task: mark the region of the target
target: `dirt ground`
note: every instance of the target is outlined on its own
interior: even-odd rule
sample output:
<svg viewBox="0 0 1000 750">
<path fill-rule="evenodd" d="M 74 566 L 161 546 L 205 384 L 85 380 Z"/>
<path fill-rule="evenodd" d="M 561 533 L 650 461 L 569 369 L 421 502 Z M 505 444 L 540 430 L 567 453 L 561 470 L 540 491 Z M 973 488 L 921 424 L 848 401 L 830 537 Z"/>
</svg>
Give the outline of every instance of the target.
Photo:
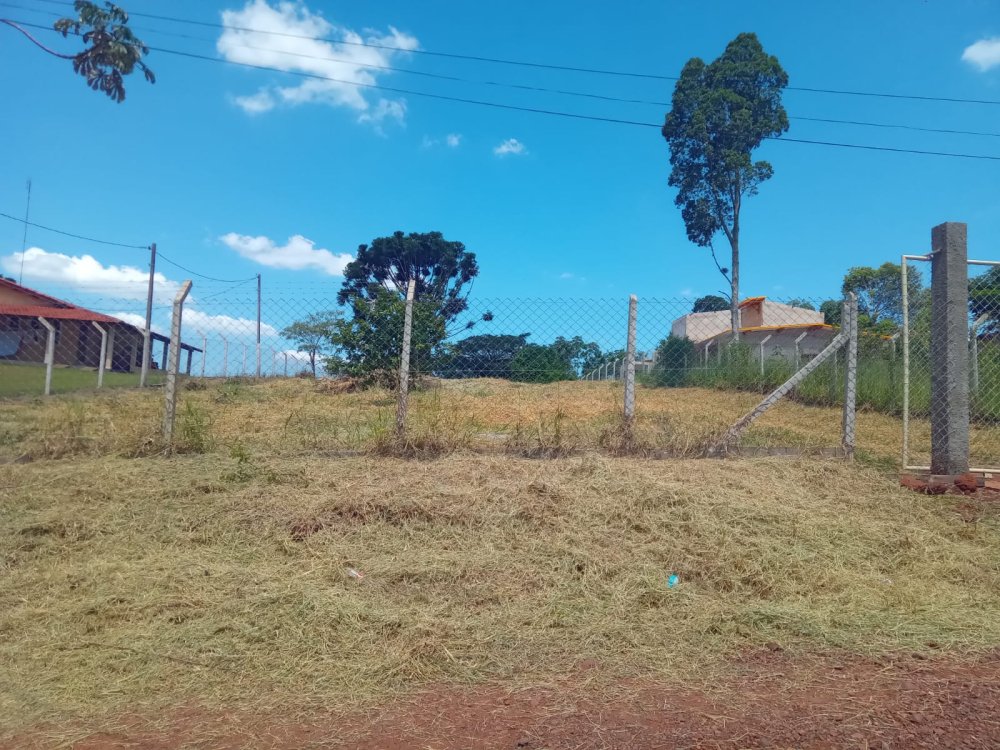
<svg viewBox="0 0 1000 750">
<path fill-rule="evenodd" d="M 280 712 L 249 715 L 239 712 L 218 714 L 187 707 L 157 718 L 123 717 L 106 731 L 75 734 L 67 727 L 43 729 L 14 738 L 3 749 L 69 747 L 81 750 L 207 748 L 260 748 L 296 750 L 303 748 L 353 748 L 359 750 L 463 750 L 467 748 L 527 750 L 807 748 L 949 748 L 1000 748 L 1000 651 L 966 662 L 906 653 L 871 661 L 842 656 L 791 657 L 774 647 L 740 658 L 736 676 L 710 690 L 690 690 L 646 680 L 612 684 L 600 680 L 601 665 L 591 660 L 581 662 L 573 676 L 545 685 L 513 690 L 500 685 L 471 688 L 440 686 L 368 712 L 350 715 Z"/>
</svg>

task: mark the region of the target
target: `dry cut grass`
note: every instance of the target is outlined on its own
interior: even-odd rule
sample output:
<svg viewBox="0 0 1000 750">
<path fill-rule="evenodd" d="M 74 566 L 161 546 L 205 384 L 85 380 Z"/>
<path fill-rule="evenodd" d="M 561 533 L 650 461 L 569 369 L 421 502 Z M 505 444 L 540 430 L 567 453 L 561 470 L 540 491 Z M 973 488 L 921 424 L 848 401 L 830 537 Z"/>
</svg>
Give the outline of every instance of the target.
<svg viewBox="0 0 1000 750">
<path fill-rule="evenodd" d="M 457 450 L 489 451 L 536 457 L 562 456 L 592 450 L 621 454 L 621 384 L 606 382 L 577 382 L 542 385 L 483 379 L 464 381 L 440 381 L 413 394 L 405 455 L 441 455 Z M 323 382 L 295 379 L 257 383 L 242 381 L 211 382 L 189 381 L 189 389 L 182 390 L 176 433 L 180 452 L 228 454 L 236 446 L 285 455 L 355 452 L 398 453 L 401 448 L 394 443 L 395 395 L 379 389 L 349 393 Z M 0 459 L 22 456 L 55 458 L 82 455 L 148 456 L 161 452 L 162 392 L 119 391 L 76 397 L 6 401 L 0 412 Z M 697 456 L 733 422 L 758 403 L 758 394 L 700 389 L 638 389 L 637 422 L 627 447 L 637 452 L 656 452 L 679 456 Z M 840 443 L 840 411 L 784 402 L 762 418 L 744 437 L 744 446 L 831 448 Z M 898 462 L 901 421 L 881 413 L 863 413 L 858 416 L 858 445 L 863 454 L 884 463 Z M 1000 464 L 1000 429 L 973 428 L 973 463 Z M 929 449 L 929 428 L 925 420 L 912 421 L 914 455 L 919 460 Z"/>
<path fill-rule="evenodd" d="M 773 641 L 790 650 L 842 649 L 866 654 L 898 650 L 977 652 L 1000 644 L 1000 526 L 986 506 L 955 512 L 956 498 L 913 496 L 880 474 L 828 460 L 648 461 L 587 455 L 546 462 L 496 454 L 457 453 L 434 461 L 273 453 L 265 425 L 279 424 L 258 404 L 252 411 L 260 437 L 229 451 L 161 458 L 79 457 L 0 467 L 0 724 L 8 733 L 47 721 L 57 736 L 67 722 L 108 728 L 121 710 L 150 715 L 177 705 L 280 710 L 348 707 L 434 682 L 539 681 L 568 673 L 582 659 L 597 659 L 608 679 L 630 674 L 706 682 L 737 652 Z M 213 440 L 224 440 L 227 421 L 218 417 Z M 667 587 L 670 572 L 680 575 L 680 585 Z"/>
</svg>

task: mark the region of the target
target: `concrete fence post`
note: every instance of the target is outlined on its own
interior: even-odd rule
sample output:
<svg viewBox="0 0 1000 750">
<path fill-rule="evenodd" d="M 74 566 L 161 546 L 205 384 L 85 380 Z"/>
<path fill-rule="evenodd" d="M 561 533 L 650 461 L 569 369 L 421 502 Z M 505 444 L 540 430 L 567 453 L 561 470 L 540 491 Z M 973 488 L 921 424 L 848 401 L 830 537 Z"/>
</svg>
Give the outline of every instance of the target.
<svg viewBox="0 0 1000 750">
<path fill-rule="evenodd" d="M 808 330 L 800 334 L 794 341 L 795 349 L 795 369 L 798 370 L 801 366 L 801 342 L 808 334 Z"/>
<path fill-rule="evenodd" d="M 845 386 L 842 425 L 842 445 L 846 458 L 853 459 L 855 454 L 856 432 L 857 377 L 858 319 L 858 307 L 856 294 L 850 292 L 843 304 L 842 319 L 842 326 L 846 326 L 847 333 L 846 348 Z"/>
<path fill-rule="evenodd" d="M 221 375 L 224 379 L 227 375 L 228 365 L 228 356 L 229 344 L 228 340 L 224 337 L 220 337 L 223 342 L 223 359 Z"/>
<path fill-rule="evenodd" d="M 200 374 L 203 379 L 206 373 L 207 345 L 207 338 L 203 333 L 202 338 L 202 342 L 203 346 L 202 348 L 201 367 Z"/>
<path fill-rule="evenodd" d="M 241 376 L 247 376 L 247 360 L 248 348 L 246 343 L 242 344 L 243 352 L 241 372 Z"/>
<path fill-rule="evenodd" d="M 155 282 L 155 273 L 157 253 L 156 242 L 150 246 L 150 257 L 145 319 L 145 323 L 143 331 L 143 358 L 140 371 L 140 387 L 146 387 L 148 380 L 148 375 L 152 357 L 152 332 L 151 327 Z"/>
<path fill-rule="evenodd" d="M 773 334 L 769 334 L 762 339 L 759 345 L 760 373 L 762 377 L 765 375 L 765 345 L 773 336 Z"/>
<path fill-rule="evenodd" d="M 191 289 L 193 283 L 187 279 L 182 285 L 175 298 L 173 305 L 171 329 L 171 345 L 169 349 L 169 360 L 167 368 L 164 421 L 163 426 L 163 438 L 168 453 L 171 449 L 176 409 L 177 384 L 182 346 L 182 322 L 183 304 Z"/>
<path fill-rule="evenodd" d="M 51 395 L 51 387 L 52 375 L 54 364 L 56 327 L 43 317 L 39 316 L 38 319 L 47 330 L 47 335 L 45 355 L 46 372 L 45 376 L 44 395 L 48 396 Z"/>
<path fill-rule="evenodd" d="M 401 441 L 404 437 L 408 406 L 409 371 L 412 330 L 412 323 L 413 305 L 415 294 L 416 281 L 412 278 L 408 284 L 406 297 L 404 319 L 399 376 L 398 398 L 396 420 L 396 438 Z"/>
<path fill-rule="evenodd" d="M 979 392 L 979 354 L 978 350 L 979 328 L 991 318 L 988 314 L 984 314 L 975 320 L 970 328 L 970 339 L 969 343 L 970 359 L 970 381 L 971 393 L 973 397 Z"/>
<path fill-rule="evenodd" d="M 627 337 L 624 380 L 624 417 L 627 428 L 631 428 L 635 411 L 635 371 L 637 316 L 637 296 L 633 294 L 629 299 Z"/>
<path fill-rule="evenodd" d="M 92 325 L 101 334 L 101 343 L 99 359 L 97 371 L 97 388 L 101 389 L 103 385 L 104 372 L 105 372 L 108 347 L 108 331 L 95 321 L 92 321 Z"/>
<path fill-rule="evenodd" d="M 968 472 L 969 467 L 969 396 L 968 309 L 967 224 L 948 221 L 932 229 L 931 335 L 930 340 L 931 382 L 931 474 L 952 475 Z"/>
</svg>

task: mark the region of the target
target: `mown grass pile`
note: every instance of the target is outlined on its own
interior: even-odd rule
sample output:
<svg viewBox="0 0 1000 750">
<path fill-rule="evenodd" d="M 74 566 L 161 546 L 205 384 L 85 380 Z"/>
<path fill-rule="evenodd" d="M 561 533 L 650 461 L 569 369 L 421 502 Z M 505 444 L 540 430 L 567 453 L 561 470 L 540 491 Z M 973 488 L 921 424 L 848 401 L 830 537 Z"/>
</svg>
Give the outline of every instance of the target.
<svg viewBox="0 0 1000 750">
<path fill-rule="evenodd" d="M 647 461 L 590 455 L 550 461 L 459 453 L 429 462 L 382 458 L 276 457 L 242 446 L 235 450 L 167 459 L 79 458 L 0 466 L 0 725 L 12 732 L 38 721 L 99 722 L 118 711 L 153 712 L 169 706 L 338 708 L 439 681 L 538 680 L 569 673 L 581 659 L 596 659 L 609 679 L 627 674 L 702 681 L 725 668 L 727 656 L 773 641 L 790 650 L 843 649 L 867 654 L 901 649 L 976 652 L 1000 643 L 1000 526 L 988 507 L 948 498 L 904 493 L 887 477 L 838 462 L 813 460 Z M 666 586 L 671 572 L 680 575 L 680 586 Z"/>
</svg>

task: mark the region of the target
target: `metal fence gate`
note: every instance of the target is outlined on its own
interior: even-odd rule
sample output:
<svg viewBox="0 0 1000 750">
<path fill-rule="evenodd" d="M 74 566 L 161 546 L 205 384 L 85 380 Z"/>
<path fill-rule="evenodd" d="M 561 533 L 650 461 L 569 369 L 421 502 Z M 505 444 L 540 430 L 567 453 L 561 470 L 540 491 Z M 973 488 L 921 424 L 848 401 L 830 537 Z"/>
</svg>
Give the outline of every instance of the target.
<svg viewBox="0 0 1000 750">
<path fill-rule="evenodd" d="M 990 269 L 984 274 L 969 277 L 968 347 L 969 365 L 969 465 L 973 472 L 988 474 L 1000 473 L 1000 270 L 1000 261 L 969 259 L 967 263 L 969 267 Z M 901 259 L 902 339 L 903 376 L 902 381 L 902 471 L 929 471 L 932 431 L 930 418 L 932 409 L 931 374 L 933 365 L 930 348 L 931 309 L 929 290 L 915 287 L 908 263 L 929 263 L 932 255 L 902 255 Z"/>
</svg>

